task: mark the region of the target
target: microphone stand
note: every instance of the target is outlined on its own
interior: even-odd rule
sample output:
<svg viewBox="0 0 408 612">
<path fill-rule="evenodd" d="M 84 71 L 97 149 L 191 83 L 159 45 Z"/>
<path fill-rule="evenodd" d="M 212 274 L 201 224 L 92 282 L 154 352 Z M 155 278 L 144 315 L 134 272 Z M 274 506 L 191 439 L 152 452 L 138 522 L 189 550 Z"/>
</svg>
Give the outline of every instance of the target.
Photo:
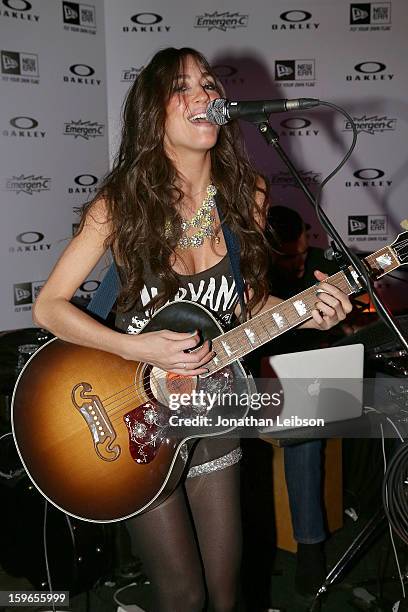
<svg viewBox="0 0 408 612">
<path fill-rule="evenodd" d="M 340 250 L 339 254 L 343 262 L 342 268 L 352 289 L 360 290 L 344 262 L 348 261 L 357 272 L 360 285 L 367 288 L 369 295 L 373 297 L 378 313 L 384 321 L 392 330 L 404 348 L 408 351 L 408 342 L 403 333 L 393 319 L 391 313 L 376 292 L 373 283 L 375 279 L 372 271 L 348 248 L 328 217 L 316 201 L 316 199 L 279 143 L 279 136 L 269 123 L 265 113 L 252 116 L 249 120 L 257 126 L 259 131 L 266 141 L 268 145 L 272 145 L 305 195 L 307 199 L 321 218 L 322 224 L 326 230 L 331 236 Z M 328 588 L 343 577 L 352 561 L 369 543 L 375 536 L 381 533 L 386 524 L 384 509 L 379 509 L 378 511 L 357 536 L 350 546 L 333 567 L 318 590 L 309 611 L 313 612 L 319 608 L 322 597 L 328 592 Z"/>
<path fill-rule="evenodd" d="M 405 337 L 402 330 L 393 318 L 391 313 L 378 294 L 374 286 L 375 277 L 372 272 L 346 245 L 326 214 L 321 207 L 317 205 L 315 198 L 280 144 L 278 135 L 275 130 L 271 127 L 265 114 L 261 113 L 257 115 L 255 114 L 248 120 L 256 125 L 259 131 L 266 141 L 268 145 L 272 145 L 305 195 L 308 200 L 319 215 L 323 221 L 326 230 L 333 239 L 341 253 L 342 258 L 350 263 L 352 267 L 358 274 L 358 280 L 361 286 L 366 287 L 369 295 L 373 297 L 375 307 L 380 316 L 392 331 L 406 351 L 408 351 L 408 341 Z M 345 274 L 350 285 L 357 292 L 359 288 L 349 271 L 346 265 L 341 268 Z"/>
</svg>

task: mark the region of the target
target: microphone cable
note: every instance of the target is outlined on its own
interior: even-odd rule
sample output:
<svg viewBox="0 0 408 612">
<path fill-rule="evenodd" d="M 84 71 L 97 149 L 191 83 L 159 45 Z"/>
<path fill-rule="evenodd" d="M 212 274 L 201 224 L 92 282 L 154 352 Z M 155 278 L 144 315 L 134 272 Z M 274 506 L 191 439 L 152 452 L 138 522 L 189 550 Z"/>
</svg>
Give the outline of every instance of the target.
<svg viewBox="0 0 408 612">
<path fill-rule="evenodd" d="M 395 533 L 408 545 L 408 441 L 404 441 L 394 453 L 388 463 L 384 476 L 382 491 L 383 504 L 387 518 Z"/>
<path fill-rule="evenodd" d="M 335 240 L 327 223 L 321 212 L 320 199 L 321 201 L 323 187 L 327 184 L 330 179 L 334 177 L 345 164 L 350 157 L 356 145 L 358 134 L 357 128 L 353 119 L 347 111 L 333 103 L 324 101 L 320 101 L 320 105 L 332 108 L 344 116 L 350 123 L 353 133 L 352 142 L 348 150 L 334 170 L 327 175 L 318 187 L 315 199 L 315 210 L 318 220 L 331 238 Z M 393 334 L 397 336 L 404 349 L 406 346 L 406 341 L 401 331 L 397 327 L 397 332 L 387 319 L 388 309 L 377 298 L 372 287 L 369 272 L 364 262 L 362 262 L 350 248 L 348 251 L 358 274 L 364 278 L 364 285 L 362 289 L 368 292 L 370 300 L 376 308 L 377 313 Z"/>
</svg>

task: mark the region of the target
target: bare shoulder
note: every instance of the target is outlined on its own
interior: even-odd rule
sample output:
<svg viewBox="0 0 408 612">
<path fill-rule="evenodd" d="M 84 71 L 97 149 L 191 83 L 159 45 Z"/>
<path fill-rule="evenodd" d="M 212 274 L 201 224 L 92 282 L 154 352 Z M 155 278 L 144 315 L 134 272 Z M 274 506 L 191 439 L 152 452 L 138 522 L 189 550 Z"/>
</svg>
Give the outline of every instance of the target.
<svg viewBox="0 0 408 612">
<path fill-rule="evenodd" d="M 68 244 L 60 256 L 39 295 L 36 307 L 38 311 L 38 304 L 50 304 L 53 299 L 62 297 L 66 300 L 70 300 L 75 291 L 88 276 L 108 248 L 108 239 L 111 233 L 111 225 L 109 221 L 108 207 L 103 199 L 98 199 L 89 206 L 85 213 L 85 217 L 79 231 Z"/>
<path fill-rule="evenodd" d="M 84 219 L 82 231 L 95 231 L 105 238 L 107 238 L 111 233 L 112 227 L 109 209 L 107 202 L 102 196 L 92 203 L 87 211 Z"/>
</svg>

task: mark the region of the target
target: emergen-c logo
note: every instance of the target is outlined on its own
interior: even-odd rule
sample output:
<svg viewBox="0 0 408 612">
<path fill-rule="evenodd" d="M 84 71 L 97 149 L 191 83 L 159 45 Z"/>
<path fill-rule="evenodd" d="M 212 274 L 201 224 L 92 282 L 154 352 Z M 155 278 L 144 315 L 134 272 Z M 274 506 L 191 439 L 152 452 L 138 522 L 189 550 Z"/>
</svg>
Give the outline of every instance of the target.
<svg viewBox="0 0 408 612">
<path fill-rule="evenodd" d="M 105 128 L 104 124 L 96 122 L 77 120 L 79 121 L 74 121 L 68 122 L 64 124 L 64 130 L 63 134 L 66 135 L 73 136 L 75 139 L 79 137 L 89 140 L 90 138 L 103 137 Z"/>
<path fill-rule="evenodd" d="M 385 131 L 394 131 L 396 127 L 397 118 L 389 118 L 386 116 L 380 116 L 376 115 L 368 116 L 364 115 L 361 117 L 353 117 L 358 133 L 362 132 L 370 134 L 381 133 Z M 344 124 L 343 131 L 351 131 L 352 127 L 350 122 L 347 119 Z"/>
<path fill-rule="evenodd" d="M 142 70 L 144 66 L 140 66 L 142 67 L 132 67 L 122 70 L 121 77 L 121 82 L 128 82 L 126 83 L 134 82 L 139 75 Z"/>
<path fill-rule="evenodd" d="M 22 174 L 19 176 L 13 176 L 5 180 L 5 189 L 8 191 L 14 192 L 18 194 L 22 192 L 30 195 L 44 191 L 49 191 L 50 189 L 51 178 L 32 174 L 27 176 Z"/>
<path fill-rule="evenodd" d="M 280 171 L 271 175 L 271 183 L 278 186 L 283 187 L 293 187 L 300 188 L 298 184 L 295 180 L 293 176 L 287 171 Z M 321 181 L 321 173 L 312 171 L 302 171 L 298 173 L 307 185 L 319 185 Z"/>
<path fill-rule="evenodd" d="M 208 30 L 217 29 L 225 32 L 228 29 L 234 29 L 248 27 L 249 14 L 231 13 L 227 11 L 222 13 L 216 11 L 213 13 L 203 13 L 205 14 L 196 16 L 194 26 L 196 28 L 203 28 Z"/>
</svg>

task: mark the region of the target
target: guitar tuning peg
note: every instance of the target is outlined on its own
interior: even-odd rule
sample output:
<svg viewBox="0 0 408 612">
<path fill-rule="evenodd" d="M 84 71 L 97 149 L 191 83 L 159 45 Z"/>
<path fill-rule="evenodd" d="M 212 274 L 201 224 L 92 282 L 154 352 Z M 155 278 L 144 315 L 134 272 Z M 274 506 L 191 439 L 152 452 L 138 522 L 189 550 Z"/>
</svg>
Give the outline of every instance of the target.
<svg viewBox="0 0 408 612">
<path fill-rule="evenodd" d="M 408 219 L 404 219 L 400 224 L 401 226 L 404 230 L 408 230 Z"/>
</svg>

